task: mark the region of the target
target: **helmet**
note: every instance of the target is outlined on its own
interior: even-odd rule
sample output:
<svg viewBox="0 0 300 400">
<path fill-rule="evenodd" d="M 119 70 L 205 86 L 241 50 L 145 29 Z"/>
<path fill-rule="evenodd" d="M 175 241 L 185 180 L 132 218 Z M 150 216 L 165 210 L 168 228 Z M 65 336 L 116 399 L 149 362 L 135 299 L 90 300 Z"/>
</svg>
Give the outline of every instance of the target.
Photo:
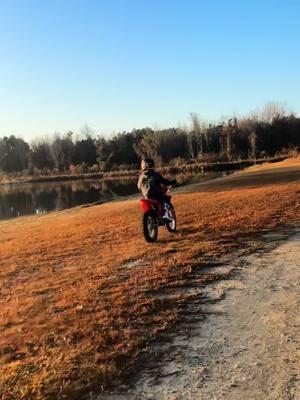
<svg viewBox="0 0 300 400">
<path fill-rule="evenodd" d="M 141 167 L 142 171 L 145 171 L 154 169 L 155 165 L 154 161 L 152 159 L 148 158 L 147 159 L 143 159 L 141 162 Z"/>
</svg>

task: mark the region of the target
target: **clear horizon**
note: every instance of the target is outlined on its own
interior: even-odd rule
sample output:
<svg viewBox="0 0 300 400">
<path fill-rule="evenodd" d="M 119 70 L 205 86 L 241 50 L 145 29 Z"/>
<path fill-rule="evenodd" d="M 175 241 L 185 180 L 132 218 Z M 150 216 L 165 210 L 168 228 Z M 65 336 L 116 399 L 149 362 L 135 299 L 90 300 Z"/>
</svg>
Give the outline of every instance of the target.
<svg viewBox="0 0 300 400">
<path fill-rule="evenodd" d="M 279 101 L 298 114 L 300 108 L 298 91 L 300 84 L 298 69 L 300 62 L 300 30 L 298 19 L 300 4 L 295 1 L 280 2 L 268 0 L 261 2 L 257 0 L 244 3 L 233 1 L 199 2 L 195 0 L 186 2 L 170 1 L 148 3 L 136 1 L 106 3 L 101 1 L 53 1 L 43 2 L 17 0 L 13 2 L 3 1 L 0 6 L 0 44 L 1 48 L 0 79 L 0 103 L 1 109 L 0 136 L 15 134 L 29 141 L 37 137 L 70 130 L 77 132 L 86 123 L 98 133 L 104 134 L 146 127 L 171 127 L 188 121 L 190 112 L 196 112 L 206 120 L 217 120 L 226 116 L 243 115 L 255 110 L 270 101 Z"/>
</svg>

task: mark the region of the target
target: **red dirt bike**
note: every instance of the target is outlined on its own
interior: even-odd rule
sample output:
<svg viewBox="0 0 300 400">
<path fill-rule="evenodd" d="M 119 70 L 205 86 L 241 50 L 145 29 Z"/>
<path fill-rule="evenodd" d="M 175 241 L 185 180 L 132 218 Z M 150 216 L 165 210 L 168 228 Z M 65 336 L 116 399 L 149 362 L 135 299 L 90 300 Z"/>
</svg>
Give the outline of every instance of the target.
<svg viewBox="0 0 300 400">
<path fill-rule="evenodd" d="M 166 222 L 163 218 L 165 211 L 164 205 L 156 200 L 143 198 L 140 199 L 141 205 L 143 211 L 142 222 L 142 230 L 145 240 L 152 243 L 157 240 L 159 226 L 166 226 L 167 230 L 172 233 L 176 232 L 176 217 L 175 210 L 172 204 L 168 204 L 168 216 L 170 221 Z M 171 197 L 171 187 L 163 187 L 163 192 L 166 196 Z"/>
</svg>

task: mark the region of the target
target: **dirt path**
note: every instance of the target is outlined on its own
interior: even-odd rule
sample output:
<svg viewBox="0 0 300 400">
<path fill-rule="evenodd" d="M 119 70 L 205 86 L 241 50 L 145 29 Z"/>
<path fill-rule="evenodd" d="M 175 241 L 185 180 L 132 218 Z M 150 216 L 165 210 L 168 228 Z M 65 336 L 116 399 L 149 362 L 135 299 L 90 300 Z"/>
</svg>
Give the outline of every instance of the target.
<svg viewBox="0 0 300 400">
<path fill-rule="evenodd" d="M 226 270 L 232 269 L 232 278 L 212 284 L 201 293 L 203 299 L 207 298 L 206 304 L 201 306 L 201 311 L 207 315 L 206 321 L 196 319 L 197 309 L 194 309 L 194 315 L 190 322 L 178 329 L 181 333 L 173 336 L 171 341 L 155 346 L 156 358 L 144 368 L 133 385 L 122 394 L 100 395 L 98 399 L 125 400 L 129 399 L 178 400 L 214 399 L 235 400 L 263 400 L 300 400 L 300 339 L 299 335 L 300 321 L 300 232 L 268 252 L 257 253 L 251 256 L 241 258 L 235 266 L 215 267 L 221 274 Z"/>
</svg>

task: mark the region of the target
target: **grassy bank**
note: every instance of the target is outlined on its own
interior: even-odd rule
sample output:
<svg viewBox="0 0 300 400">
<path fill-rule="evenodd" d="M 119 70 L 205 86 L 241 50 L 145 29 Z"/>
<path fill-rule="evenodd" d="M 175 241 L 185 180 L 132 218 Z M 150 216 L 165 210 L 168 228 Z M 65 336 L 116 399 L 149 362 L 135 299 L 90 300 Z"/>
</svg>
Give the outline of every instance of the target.
<svg viewBox="0 0 300 400">
<path fill-rule="evenodd" d="M 0 222 L 0 349 L 1 353 L 0 372 L 0 399 L 28 399 L 79 398 L 90 390 L 99 390 L 134 371 L 139 358 L 148 351 L 152 342 L 176 323 L 183 305 L 188 299 L 183 292 L 162 301 L 156 296 L 162 291 L 186 285 L 196 277 L 195 270 L 206 266 L 208 262 L 241 247 L 250 250 L 262 230 L 293 226 L 300 222 L 300 161 L 292 161 L 257 170 L 194 186 L 194 192 L 175 195 L 174 202 L 178 214 L 179 232 L 173 236 L 163 230 L 159 232 L 159 242 L 154 245 L 146 244 L 140 234 L 140 209 L 136 200 L 51 213 L 43 216 L 27 217 Z M 214 277 L 203 272 L 197 284 L 204 284 Z"/>
<path fill-rule="evenodd" d="M 35 176 L 25 175 L 21 173 L 17 174 L 7 175 L 3 174 L 0 178 L 0 184 L 17 183 L 42 182 L 53 182 L 88 179 L 126 179 L 135 178 L 139 175 L 140 171 L 136 169 L 132 169 L 130 170 L 121 170 L 106 172 L 99 172 L 76 174 L 66 173 L 57 175 L 39 175 Z M 264 163 L 275 163 L 283 160 L 287 157 L 283 156 L 279 157 L 264 159 L 260 159 L 255 161 L 251 160 L 246 160 L 229 162 L 207 163 L 192 162 L 169 166 L 163 166 L 157 169 L 167 175 L 201 173 L 226 172 L 240 170 L 253 165 L 260 165 Z"/>
</svg>

